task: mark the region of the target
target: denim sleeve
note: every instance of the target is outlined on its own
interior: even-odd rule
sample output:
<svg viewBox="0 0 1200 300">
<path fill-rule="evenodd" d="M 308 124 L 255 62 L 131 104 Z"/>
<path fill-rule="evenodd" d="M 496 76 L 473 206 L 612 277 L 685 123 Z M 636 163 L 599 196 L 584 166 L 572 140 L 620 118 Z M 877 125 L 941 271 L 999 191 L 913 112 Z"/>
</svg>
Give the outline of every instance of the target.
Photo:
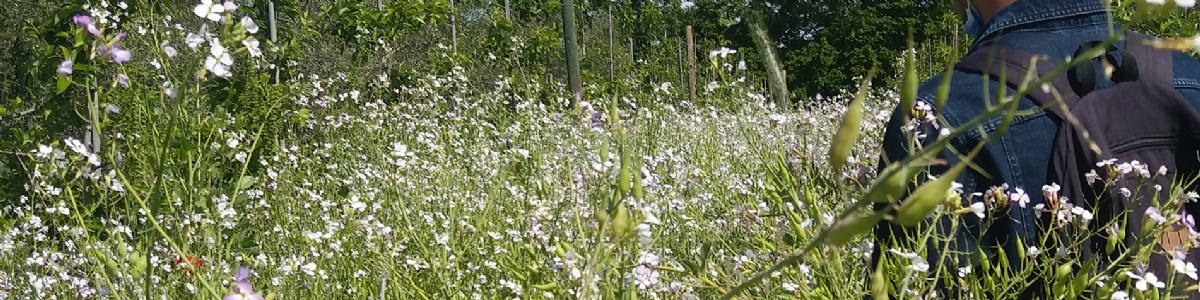
<svg viewBox="0 0 1200 300">
<path fill-rule="evenodd" d="M 1179 52 L 1175 52 L 1173 58 L 1175 62 L 1174 71 L 1174 79 L 1173 86 L 1195 107 L 1200 109 L 1200 63 L 1194 58 L 1186 54 Z"/>
</svg>

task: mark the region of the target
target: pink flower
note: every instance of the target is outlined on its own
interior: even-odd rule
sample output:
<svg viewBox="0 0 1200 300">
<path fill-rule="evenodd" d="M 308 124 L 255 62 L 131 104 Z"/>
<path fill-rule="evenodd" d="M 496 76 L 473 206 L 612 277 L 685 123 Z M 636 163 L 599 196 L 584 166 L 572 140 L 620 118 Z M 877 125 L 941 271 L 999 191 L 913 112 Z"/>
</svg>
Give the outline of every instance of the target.
<svg viewBox="0 0 1200 300">
<path fill-rule="evenodd" d="M 1010 194 L 1010 201 L 1015 202 L 1018 206 L 1025 209 L 1027 205 L 1030 201 L 1028 194 L 1026 194 L 1024 190 L 1020 188 L 1015 188 L 1015 192 Z"/>
<path fill-rule="evenodd" d="M 84 14 L 78 14 L 72 17 L 72 19 L 73 23 L 77 26 L 83 27 L 94 23 L 94 18 L 88 15 Z"/>
<path fill-rule="evenodd" d="M 94 18 L 86 14 L 78 14 L 72 17 L 73 23 L 77 26 L 86 28 L 88 32 L 94 36 L 99 36 L 100 34 L 99 29 L 95 26 L 95 22 Z"/>
<path fill-rule="evenodd" d="M 127 50 L 120 48 L 119 45 L 114 45 L 111 50 L 111 57 L 112 61 L 119 64 L 123 64 L 131 59 L 131 53 Z"/>
<path fill-rule="evenodd" d="M 1167 220 L 1156 207 L 1150 207 L 1146 210 L 1145 214 L 1150 218 L 1158 223 L 1165 223 L 1168 221 Z"/>
<path fill-rule="evenodd" d="M 56 72 L 60 75 L 69 75 L 73 73 L 73 61 L 68 59 L 63 61 L 62 62 Z"/>
<path fill-rule="evenodd" d="M 223 297 L 223 300 L 265 300 L 261 293 L 255 292 L 249 280 L 252 272 L 247 268 L 243 267 L 239 267 L 239 268 L 235 275 L 236 290 L 234 292 Z"/>
</svg>

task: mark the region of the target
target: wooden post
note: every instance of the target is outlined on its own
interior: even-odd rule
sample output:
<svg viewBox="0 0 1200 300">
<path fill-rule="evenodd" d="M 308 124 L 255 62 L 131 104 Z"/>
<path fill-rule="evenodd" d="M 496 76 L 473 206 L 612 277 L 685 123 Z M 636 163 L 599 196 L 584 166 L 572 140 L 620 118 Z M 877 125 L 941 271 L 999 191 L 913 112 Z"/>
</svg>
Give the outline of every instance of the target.
<svg viewBox="0 0 1200 300">
<path fill-rule="evenodd" d="M 275 10 L 273 1 L 268 1 L 268 10 L 269 24 L 270 38 L 273 43 L 278 43 L 277 36 L 277 28 Z M 277 63 L 275 67 L 273 80 L 274 84 L 279 84 L 280 78 L 280 70 L 282 66 Z"/>
<path fill-rule="evenodd" d="M 636 77 L 638 68 L 635 55 L 634 46 L 634 38 L 628 38 L 629 44 L 629 55 L 631 63 L 631 76 Z"/>
<path fill-rule="evenodd" d="M 740 73 L 741 77 L 743 78 L 748 77 L 748 70 L 737 69 L 740 65 L 745 65 L 745 53 L 744 51 L 740 51 L 738 52 L 739 56 L 739 60 L 738 62 L 734 64 L 734 72 L 739 73 Z"/>
<path fill-rule="evenodd" d="M 568 71 L 568 79 L 573 94 L 571 100 L 571 105 L 574 106 L 581 95 L 581 86 L 582 84 L 580 76 L 579 63 L 576 46 L 577 48 L 575 17 L 575 10 L 573 0 L 564 0 L 562 3 L 562 12 L 564 36 L 564 40 Z"/>
<path fill-rule="evenodd" d="M 687 56 L 689 68 L 688 84 L 689 94 L 689 99 L 694 103 L 696 100 L 696 65 L 695 48 L 693 32 L 693 29 L 690 25 L 685 27 L 685 31 L 687 48 Z"/>
<path fill-rule="evenodd" d="M 686 85 L 684 74 L 684 56 L 683 43 L 676 43 L 677 53 L 677 77 L 679 86 L 682 87 Z"/>
<path fill-rule="evenodd" d="M 634 59 L 635 55 L 634 44 L 634 38 L 630 37 L 629 40 L 629 51 L 631 60 Z"/>
<path fill-rule="evenodd" d="M 505 18 L 511 21 L 511 11 L 510 0 L 504 0 L 504 10 Z"/>
</svg>

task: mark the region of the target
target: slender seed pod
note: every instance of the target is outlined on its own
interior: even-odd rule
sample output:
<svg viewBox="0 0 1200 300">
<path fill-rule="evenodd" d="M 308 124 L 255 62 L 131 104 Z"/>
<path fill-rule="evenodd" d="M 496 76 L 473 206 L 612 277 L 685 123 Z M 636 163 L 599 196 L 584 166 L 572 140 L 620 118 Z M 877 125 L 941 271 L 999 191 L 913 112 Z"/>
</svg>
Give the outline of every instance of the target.
<svg viewBox="0 0 1200 300">
<path fill-rule="evenodd" d="M 915 49 L 914 45 L 912 28 L 908 28 L 908 36 L 907 47 L 905 53 L 905 68 L 900 92 L 901 100 L 900 107 L 902 111 L 907 112 L 913 108 L 917 97 L 918 81 L 915 64 L 916 64 Z"/>
<path fill-rule="evenodd" d="M 119 272 L 118 273 L 119 268 L 117 262 L 108 255 L 101 253 L 97 251 L 102 257 L 102 259 L 107 270 L 109 276 L 114 276 L 114 277 L 118 276 Z"/>
<path fill-rule="evenodd" d="M 608 143 L 603 141 L 600 141 L 600 151 L 601 163 L 609 161 L 610 157 L 610 147 Z"/>
<path fill-rule="evenodd" d="M 1121 239 L 1119 235 L 1115 234 L 1109 234 L 1108 236 L 1105 251 L 1106 249 L 1106 253 L 1113 253 L 1116 251 L 1116 247 L 1121 243 Z"/>
<path fill-rule="evenodd" d="M 863 113 L 863 107 L 861 102 L 857 99 L 850 104 L 850 105 L 840 127 L 833 140 L 829 153 L 831 164 L 833 170 L 840 170 L 846 162 L 852 148 L 860 133 Z"/>
<path fill-rule="evenodd" d="M 843 119 L 833 140 L 828 154 L 831 165 L 834 171 L 840 170 L 845 163 L 850 152 L 860 133 L 864 111 L 863 104 L 869 85 L 871 79 L 874 73 L 874 68 L 872 68 L 867 77 L 863 82 L 858 93 L 853 101 L 849 104 L 846 115 Z"/>
<path fill-rule="evenodd" d="M 889 299 L 889 286 L 885 278 L 881 268 L 878 268 L 873 272 L 871 281 L 872 289 L 872 295 L 874 299 L 886 300 Z"/>
<path fill-rule="evenodd" d="M 896 164 L 888 167 L 897 169 L 887 177 L 880 180 L 869 189 L 863 200 L 879 203 L 887 202 L 901 197 L 906 190 L 910 181 L 920 168 L 916 166 L 910 165 L 905 166 L 903 165 Z"/>
<path fill-rule="evenodd" d="M 866 232 L 875 227 L 883 218 L 882 214 L 872 213 L 868 215 L 857 216 L 841 220 L 831 228 L 829 237 L 827 241 L 829 245 L 840 246 L 852 241 L 854 237 Z"/>
<path fill-rule="evenodd" d="M 1052 289 L 1053 289 L 1055 295 L 1063 296 L 1067 296 L 1071 276 L 1073 271 L 1072 262 L 1068 261 L 1057 266 L 1055 273 L 1056 279 Z M 1069 300 L 1074 297 L 1068 297 Z"/>
<path fill-rule="evenodd" d="M 1072 293 L 1077 294 L 1085 290 L 1091 281 L 1091 277 L 1094 265 L 1091 261 L 1082 265 L 1080 270 L 1074 271 L 1075 277 L 1072 283 L 1071 289 Z"/>
<path fill-rule="evenodd" d="M 951 80 L 953 72 L 953 67 L 950 67 L 944 74 L 941 82 L 938 87 L 935 100 L 935 109 L 940 112 L 948 101 L 950 92 Z"/>
<path fill-rule="evenodd" d="M 609 106 L 608 115 L 611 128 L 618 142 L 624 141 L 624 129 L 621 123 L 619 112 L 618 100 L 614 97 Z"/>
<path fill-rule="evenodd" d="M 628 150 L 621 146 L 620 152 L 621 158 L 618 177 L 618 185 L 620 196 L 622 198 L 630 194 L 632 177 L 631 169 L 632 167 L 630 162 Z"/>
<path fill-rule="evenodd" d="M 985 274 L 989 274 L 987 273 L 991 271 L 991 264 L 990 260 L 984 252 L 980 251 L 978 253 L 980 261 L 981 271 Z"/>
<path fill-rule="evenodd" d="M 952 168 L 940 177 L 924 184 L 919 187 L 906 199 L 897 212 L 894 223 L 908 227 L 915 226 L 925 219 L 938 205 L 944 202 L 952 184 L 966 167 L 966 163 L 960 163 Z"/>
<path fill-rule="evenodd" d="M 146 257 L 139 252 L 135 251 L 129 255 L 129 261 L 131 264 L 133 273 L 139 277 L 144 274 L 147 268 L 147 264 Z"/>
<path fill-rule="evenodd" d="M 630 227 L 630 213 L 627 207 L 623 204 L 618 204 L 617 209 L 612 221 L 613 232 L 616 239 L 620 239 L 624 237 L 628 234 Z"/>
</svg>

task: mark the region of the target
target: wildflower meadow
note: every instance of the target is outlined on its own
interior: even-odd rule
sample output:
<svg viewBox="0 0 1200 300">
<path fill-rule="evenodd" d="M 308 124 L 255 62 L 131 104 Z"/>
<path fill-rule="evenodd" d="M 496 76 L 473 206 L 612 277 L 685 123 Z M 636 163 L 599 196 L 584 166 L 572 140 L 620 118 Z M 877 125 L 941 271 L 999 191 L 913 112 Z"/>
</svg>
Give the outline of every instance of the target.
<svg viewBox="0 0 1200 300">
<path fill-rule="evenodd" d="M 956 268 L 926 260 L 924 245 L 950 244 L 926 225 L 912 245 L 881 245 L 882 264 L 869 265 L 876 242 L 869 232 L 879 222 L 913 223 L 938 218 L 983 217 L 1014 209 L 1034 209 L 1057 217 L 1053 230 L 1084 229 L 1098 218 L 1066 200 L 1027 208 L 1028 193 L 1058 194 L 1056 184 L 1035 192 L 997 185 L 987 193 L 965 194 L 951 176 L 931 177 L 921 154 L 886 169 L 879 166 L 883 129 L 894 113 L 911 114 L 908 129 L 936 126 L 934 134 L 951 137 L 973 130 L 939 125 L 939 103 L 913 102 L 917 78 L 942 71 L 962 51 L 943 36 L 907 42 L 886 62 L 819 86 L 846 85 L 835 93 L 773 92 L 770 53 L 715 35 L 702 35 L 690 56 L 672 15 L 719 19 L 733 29 L 750 20 L 755 6 L 703 1 L 672 2 L 643 16 L 647 27 L 672 27 L 664 37 L 605 29 L 601 20 L 632 18 L 624 5 L 579 4 L 582 79 L 576 92 L 567 73 L 558 18 L 570 1 L 290 1 L 194 0 L 168 1 L 16 1 L 8 46 L 0 119 L 0 299 L 863 299 L 1010 299 L 1035 282 L 1045 283 L 1055 298 L 1158 299 L 1198 285 L 1197 269 L 1179 252 L 1171 253 L 1173 274 L 1150 274 L 1142 267 L 1153 247 L 1116 247 L 1135 263 L 1102 267 L 1073 258 L 1070 239 L 1021 246 L 1023 263 L 987 258 L 981 267 Z M 1188 1 L 1116 3 L 1116 17 L 1135 24 L 1197 34 Z M 1175 224 L 1195 225 L 1180 207 L 1200 196 L 1181 187 L 1153 209 L 1148 230 L 1168 231 Z M 1095 179 L 1165 176 L 1169 171 L 1137 162 L 1109 161 L 1098 165 Z M 1001 99 L 978 120 L 1008 119 L 1019 112 L 1013 99 Z M 1200 49 L 1192 35 L 1176 34 L 1159 45 L 1184 50 Z M 930 177 L 906 199 L 895 199 L 916 177 Z M 873 212 L 872 203 L 899 206 L 896 216 Z M 915 151 L 936 154 L 944 143 Z M 1102 226 L 1117 233 L 1123 222 Z M 512 22 L 525 16 L 540 22 Z M 1200 237 L 1193 229 L 1188 245 Z"/>
</svg>

